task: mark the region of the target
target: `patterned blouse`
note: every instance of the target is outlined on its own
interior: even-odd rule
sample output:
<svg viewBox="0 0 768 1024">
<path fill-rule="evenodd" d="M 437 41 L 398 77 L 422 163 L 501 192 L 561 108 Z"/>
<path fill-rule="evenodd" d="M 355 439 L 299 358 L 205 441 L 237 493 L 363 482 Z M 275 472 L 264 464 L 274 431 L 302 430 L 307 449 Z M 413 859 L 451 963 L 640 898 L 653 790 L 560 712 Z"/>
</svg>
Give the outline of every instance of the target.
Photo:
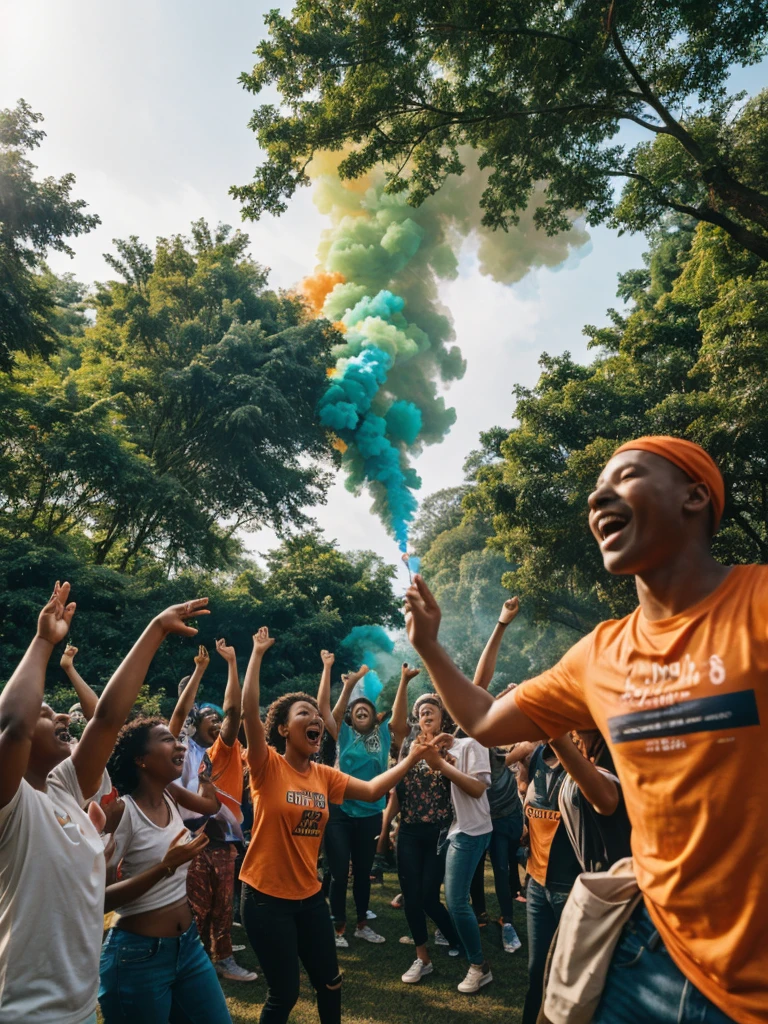
<svg viewBox="0 0 768 1024">
<path fill-rule="evenodd" d="M 441 772 L 431 769 L 423 760 L 416 763 L 408 772 L 397 788 L 401 811 L 401 824 L 427 824 L 443 826 L 450 824 L 453 817 L 450 782 Z"/>
</svg>

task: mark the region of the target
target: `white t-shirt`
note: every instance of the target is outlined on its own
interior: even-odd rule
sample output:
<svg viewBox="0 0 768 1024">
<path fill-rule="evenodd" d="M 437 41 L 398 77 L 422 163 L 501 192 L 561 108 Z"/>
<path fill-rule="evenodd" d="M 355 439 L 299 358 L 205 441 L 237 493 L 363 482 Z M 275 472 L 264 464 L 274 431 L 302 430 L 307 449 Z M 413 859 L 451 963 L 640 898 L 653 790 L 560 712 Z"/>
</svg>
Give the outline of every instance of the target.
<svg viewBox="0 0 768 1024">
<path fill-rule="evenodd" d="M 11 802 L 0 810 L 0 1021 L 4 1024 L 79 1024 L 95 1011 L 99 982 L 99 962 L 103 925 L 105 881 L 104 843 L 82 808 L 92 798 L 84 799 L 71 758 L 66 759 L 48 776 L 46 792 L 37 791 L 24 780 Z M 102 789 L 110 780 L 102 780 Z"/>
<path fill-rule="evenodd" d="M 492 825 L 487 792 L 483 792 L 479 798 L 475 798 L 466 793 L 452 781 L 451 786 L 451 794 L 454 811 L 454 818 L 447 836 L 460 832 L 472 836 L 482 835 L 492 831 Z M 489 787 L 491 782 L 491 773 L 489 751 L 474 739 L 468 737 L 455 739 L 448 753 L 455 758 L 457 769 L 464 773 L 482 781 Z"/>
</svg>

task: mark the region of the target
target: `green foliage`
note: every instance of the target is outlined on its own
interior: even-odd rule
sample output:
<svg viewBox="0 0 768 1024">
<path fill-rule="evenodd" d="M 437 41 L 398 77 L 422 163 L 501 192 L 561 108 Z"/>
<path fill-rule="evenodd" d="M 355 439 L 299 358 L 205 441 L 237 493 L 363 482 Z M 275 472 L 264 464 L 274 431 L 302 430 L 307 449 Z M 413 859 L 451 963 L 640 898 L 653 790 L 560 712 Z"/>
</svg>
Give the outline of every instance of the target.
<svg viewBox="0 0 768 1024">
<path fill-rule="evenodd" d="M 65 240 L 89 231 L 100 222 L 96 215 L 83 213 L 86 202 L 69 198 L 76 178 L 71 174 L 36 182 L 34 175 L 35 167 L 25 155 L 40 145 L 45 133 L 35 126 L 43 118 L 21 99 L 14 109 L 0 110 L 0 370 L 10 370 L 16 352 L 50 354 L 54 351 L 56 294 L 46 276 L 35 272 L 42 268 L 46 252 L 51 249 L 73 254 Z"/>
<path fill-rule="evenodd" d="M 611 326 L 585 329 L 599 353 L 589 366 L 576 364 L 567 353 L 559 357 L 542 356 L 542 374 L 534 389 L 516 388 L 516 426 L 499 446 L 499 456 L 478 470 L 478 486 L 464 500 L 469 511 L 492 520 L 494 531 L 489 545 L 513 563 L 503 580 L 541 620 L 587 632 L 602 618 L 624 615 L 637 604 L 632 580 L 607 576 L 587 526 L 586 501 L 601 468 L 617 444 L 646 433 L 685 436 L 705 447 L 720 465 L 726 481 L 726 511 L 713 549 L 726 564 L 768 560 L 768 472 L 764 457 L 768 435 L 768 269 L 718 228 L 672 223 L 658 233 L 644 270 L 622 275 L 619 293 L 635 301 L 627 317 L 611 311 Z"/>
<path fill-rule="evenodd" d="M 725 87 L 731 66 L 757 63 L 766 53 L 768 0 L 678 0 L 661 4 L 638 0 L 551 3 L 544 0 L 431 0 L 405 5 L 399 0 L 301 0 L 288 18 L 273 10 L 266 18 L 270 36 L 256 48 L 257 64 L 240 79 L 252 93 L 276 86 L 283 105 L 263 105 L 254 112 L 250 125 L 267 157 L 250 184 L 231 189 L 249 217 L 281 212 L 297 187 L 308 182 L 307 165 L 318 151 L 345 149 L 340 175 L 353 178 L 379 164 L 387 165 L 389 192 L 406 192 L 415 206 L 464 169 L 459 146 L 475 148 L 480 166 L 492 169 L 482 200 L 486 225 L 507 229 L 546 181 L 535 221 L 550 234 L 569 228 L 569 211 L 582 209 L 591 225 L 607 219 L 622 229 L 649 230 L 662 212 L 677 211 L 720 226 L 751 251 L 768 260 L 768 197 L 764 192 L 768 138 L 764 94 L 739 112 L 740 97 L 728 97 Z M 630 147 L 613 140 L 623 124 L 644 130 L 649 140 Z M 615 201 L 614 179 L 627 181 L 621 200 Z"/>
<path fill-rule="evenodd" d="M 109 262 L 126 279 L 99 286 L 95 298 L 96 324 L 87 328 L 82 315 L 83 291 L 73 280 L 46 275 L 48 294 L 55 300 L 50 323 L 60 331 L 61 350 L 47 362 L 20 357 L 14 376 L 0 376 L 0 492 L 3 497 L 0 528 L 8 536 L 48 544 L 56 537 L 70 536 L 86 557 L 121 570 L 138 567 L 144 557 L 159 558 L 171 567 L 229 565 L 237 555 L 236 531 L 268 525 L 278 530 L 308 522 L 303 509 L 322 500 L 327 478 L 317 462 L 330 459 L 326 432 L 317 423 L 315 408 L 325 388 L 331 334 L 319 321 L 308 321 L 299 300 L 266 289 L 266 272 L 245 254 L 248 237 L 222 226 L 213 235 L 202 220 L 192 225 L 192 238 L 159 239 L 154 254 L 135 238 L 115 244 L 118 252 Z"/>
<path fill-rule="evenodd" d="M 6 596 L 5 616 L 0 624 L 0 680 L 7 681 L 33 634 L 38 611 L 48 597 L 53 579 L 69 579 L 78 606 L 69 640 L 78 647 L 77 666 L 84 679 L 99 692 L 152 616 L 168 605 L 199 596 L 208 596 L 211 615 L 198 620 L 199 636 L 193 640 L 169 636 L 154 659 L 140 704 L 151 713 L 169 714 L 175 702 L 178 680 L 192 671 L 198 642 L 206 645 L 213 657 L 200 694 L 221 703 L 226 677 L 225 664 L 213 651 L 215 639 L 222 636 L 235 647 L 242 679 L 252 647 L 251 636 L 261 624 L 267 624 L 278 641 L 262 669 L 264 704 L 281 693 L 302 687 L 316 693 L 321 668 L 320 649 L 337 649 L 336 672 L 351 669 L 338 645 L 354 625 L 379 624 L 394 626 L 402 621 L 390 584 L 396 571 L 371 552 L 344 553 L 312 532 L 294 537 L 269 554 L 266 570 L 245 558 L 227 572 L 185 571 L 171 578 L 157 565 L 147 565 L 134 577 L 84 562 L 63 546 L 39 547 L 26 540 L 11 541 L 0 548 L 0 587 Z M 69 707 L 76 699 L 58 666 L 58 650 L 49 667 L 48 690 L 56 708 Z"/>
</svg>

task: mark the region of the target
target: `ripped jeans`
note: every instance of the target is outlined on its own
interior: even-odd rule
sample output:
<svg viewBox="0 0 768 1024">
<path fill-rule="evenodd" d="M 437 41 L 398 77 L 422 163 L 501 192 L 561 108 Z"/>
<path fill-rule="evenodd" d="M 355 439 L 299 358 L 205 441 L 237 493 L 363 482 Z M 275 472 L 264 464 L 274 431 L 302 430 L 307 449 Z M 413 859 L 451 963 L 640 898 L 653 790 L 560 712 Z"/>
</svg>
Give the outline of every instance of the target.
<svg viewBox="0 0 768 1024">
<path fill-rule="evenodd" d="M 267 895 L 243 883 L 241 915 L 249 940 L 256 954 L 268 985 L 268 993 L 260 1018 L 260 1024 L 286 1024 L 299 995 L 299 960 L 304 965 L 317 996 L 317 1007 L 321 1024 L 341 1024 L 341 990 L 334 931 L 329 909 L 321 890 L 305 900 L 281 899 Z"/>
</svg>

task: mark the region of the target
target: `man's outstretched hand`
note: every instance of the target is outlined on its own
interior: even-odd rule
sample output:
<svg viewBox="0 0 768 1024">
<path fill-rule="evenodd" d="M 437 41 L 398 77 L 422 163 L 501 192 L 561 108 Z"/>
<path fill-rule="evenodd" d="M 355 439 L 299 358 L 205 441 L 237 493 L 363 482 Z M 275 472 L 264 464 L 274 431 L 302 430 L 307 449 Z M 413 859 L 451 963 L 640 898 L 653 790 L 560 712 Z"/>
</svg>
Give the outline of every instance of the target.
<svg viewBox="0 0 768 1024">
<path fill-rule="evenodd" d="M 510 623 L 516 617 L 520 609 L 518 597 L 513 597 L 513 598 L 506 600 L 503 605 L 499 617 L 499 622 L 505 625 Z"/>
<path fill-rule="evenodd" d="M 413 578 L 413 582 L 406 592 L 405 603 L 405 615 L 406 629 L 411 643 L 417 650 L 437 641 L 441 616 L 441 611 L 438 604 L 421 575 L 417 574 Z"/>
</svg>

